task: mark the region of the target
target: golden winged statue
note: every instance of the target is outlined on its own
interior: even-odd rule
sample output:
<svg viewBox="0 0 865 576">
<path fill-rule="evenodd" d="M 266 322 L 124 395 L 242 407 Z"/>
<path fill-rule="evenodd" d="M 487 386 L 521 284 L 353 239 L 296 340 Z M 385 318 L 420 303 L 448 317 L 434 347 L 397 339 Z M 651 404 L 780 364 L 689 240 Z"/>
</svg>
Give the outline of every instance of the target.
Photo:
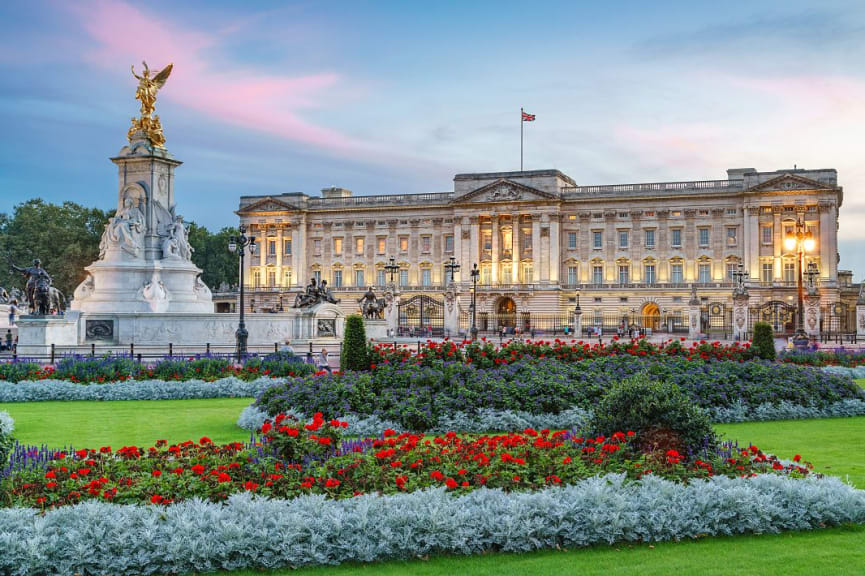
<svg viewBox="0 0 865 576">
<path fill-rule="evenodd" d="M 142 132 L 149 139 L 153 146 L 164 147 L 165 140 L 158 114 L 154 115 L 157 92 L 164 86 L 173 68 L 173 63 L 167 66 L 151 78 L 151 72 L 146 62 L 142 62 L 144 68 L 141 76 L 135 73 L 133 64 L 131 68 L 133 75 L 139 82 L 135 97 L 141 102 L 140 117 L 132 119 L 132 125 L 128 133 L 128 137 L 131 143 L 135 138 L 137 133 Z"/>
</svg>

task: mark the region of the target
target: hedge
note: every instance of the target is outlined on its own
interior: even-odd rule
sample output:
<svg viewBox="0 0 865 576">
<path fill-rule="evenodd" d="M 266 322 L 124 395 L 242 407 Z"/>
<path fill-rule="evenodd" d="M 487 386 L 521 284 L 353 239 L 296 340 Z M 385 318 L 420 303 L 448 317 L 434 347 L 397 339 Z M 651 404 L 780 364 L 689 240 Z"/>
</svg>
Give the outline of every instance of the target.
<svg viewBox="0 0 865 576">
<path fill-rule="evenodd" d="M 721 477 L 681 484 L 651 477 L 627 484 L 621 474 L 590 478 L 574 485 L 526 493 L 508 493 L 483 488 L 457 498 L 437 489 L 381 497 L 372 495 L 333 501 L 320 496 L 305 496 L 290 500 L 269 500 L 244 494 L 232 496 L 224 505 L 193 500 L 169 506 L 140 506 L 90 502 L 43 512 L 22 508 L 0 509 L 0 573 L 17 576 L 47 574 L 117 575 L 200 572 L 375 561 L 445 553 L 477 554 L 489 551 L 524 552 L 545 548 L 574 547 L 617 542 L 652 542 L 712 536 L 814 529 L 846 523 L 865 523 L 865 493 L 832 478 L 797 479 L 772 475 L 731 479 Z"/>
</svg>

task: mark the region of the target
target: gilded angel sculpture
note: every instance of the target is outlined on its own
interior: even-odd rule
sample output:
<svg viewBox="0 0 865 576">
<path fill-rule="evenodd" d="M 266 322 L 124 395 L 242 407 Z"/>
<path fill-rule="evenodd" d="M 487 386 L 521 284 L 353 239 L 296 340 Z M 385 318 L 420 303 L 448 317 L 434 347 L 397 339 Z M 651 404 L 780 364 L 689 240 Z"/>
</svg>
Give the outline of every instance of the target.
<svg viewBox="0 0 865 576">
<path fill-rule="evenodd" d="M 158 114 L 154 115 L 157 92 L 164 86 L 173 68 L 173 64 L 169 64 L 162 71 L 151 77 L 151 72 L 146 62 L 143 62 L 144 69 L 142 77 L 135 73 L 134 66 L 131 67 L 132 73 L 139 82 L 135 97 L 141 102 L 140 117 L 132 119 L 132 125 L 127 136 L 131 142 L 137 132 L 143 132 L 155 147 L 164 147 L 165 140 Z"/>
</svg>

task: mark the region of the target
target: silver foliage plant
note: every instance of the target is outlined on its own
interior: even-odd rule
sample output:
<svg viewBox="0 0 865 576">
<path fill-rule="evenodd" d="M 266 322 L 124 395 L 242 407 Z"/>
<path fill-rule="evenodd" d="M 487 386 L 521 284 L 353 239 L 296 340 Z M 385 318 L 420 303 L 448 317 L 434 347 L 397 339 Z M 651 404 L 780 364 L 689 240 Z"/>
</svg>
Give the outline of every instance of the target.
<svg viewBox="0 0 865 576">
<path fill-rule="evenodd" d="M 4 411 L 0 411 L 0 436 L 7 436 L 11 435 L 14 430 L 14 420 L 8 412 Z"/>
<path fill-rule="evenodd" d="M 256 397 L 269 387 L 278 384 L 284 383 L 284 379 L 263 377 L 252 381 L 245 381 L 232 376 L 209 382 L 198 380 L 178 381 L 150 380 L 115 382 L 108 384 L 97 384 L 83 385 L 61 380 L 24 381 L 16 383 L 0 383 L 0 402 L 57 401 L 82 400 L 104 401 L 113 400 L 161 400 L 233 397 Z"/>
<path fill-rule="evenodd" d="M 108 574 L 119 575 L 200 572 L 373 561 L 441 553 L 476 554 L 488 551 L 525 552 L 543 548 L 584 546 L 618 542 L 651 542 L 720 535 L 806 530 L 846 523 L 865 523 L 865 491 L 857 490 L 835 478 L 798 479 L 766 474 L 751 479 L 718 477 L 685 485 L 649 476 L 638 482 L 626 482 L 622 474 L 591 478 L 574 485 L 526 493 L 510 493 L 482 488 L 460 497 L 446 493 L 443 488 L 388 496 L 369 495 L 343 500 L 329 500 L 322 496 L 305 496 L 290 500 L 274 500 L 238 493 L 222 504 L 193 500 L 165 507 L 88 502 L 45 512 L 18 508 L 0 509 L 0 573 L 13 575 L 54 574 Z"/>
<path fill-rule="evenodd" d="M 592 412 L 576 407 L 559 413 L 533 414 L 521 411 L 482 409 L 475 413 L 459 412 L 441 417 L 437 426 L 431 432 L 478 432 L 522 430 L 526 428 L 582 429 L 591 417 Z M 768 403 L 752 408 L 739 401 L 729 408 L 715 408 L 709 410 L 710 417 L 714 423 L 841 417 L 865 415 L 865 401 L 847 399 L 822 408 L 803 406 L 787 402 L 772 404 Z M 340 419 L 349 422 L 348 433 L 361 436 L 378 436 L 387 428 L 405 432 L 400 424 L 380 419 L 376 416 L 342 415 Z M 267 413 L 251 405 L 244 409 L 237 423 L 243 429 L 257 431 L 268 417 Z M 292 410 L 292 414 L 303 417 L 297 412 Z"/>
</svg>

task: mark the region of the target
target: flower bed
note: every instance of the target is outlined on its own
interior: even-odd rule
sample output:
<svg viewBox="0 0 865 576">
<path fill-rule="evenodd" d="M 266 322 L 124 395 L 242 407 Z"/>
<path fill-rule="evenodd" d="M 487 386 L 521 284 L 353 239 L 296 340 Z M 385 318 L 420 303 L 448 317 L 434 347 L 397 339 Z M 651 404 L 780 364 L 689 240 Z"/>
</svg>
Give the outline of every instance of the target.
<svg viewBox="0 0 865 576">
<path fill-rule="evenodd" d="M 733 444 L 706 447 L 698 453 L 687 455 L 669 447 L 641 447 L 634 432 L 617 432 L 609 436 L 585 437 L 574 432 L 528 429 L 507 434 L 467 438 L 451 432 L 435 437 L 386 430 L 380 438 L 357 440 L 342 438 L 346 423 L 316 415 L 310 424 L 282 414 L 263 425 L 261 442 L 214 445 L 208 438 L 171 445 L 161 440 L 148 449 L 133 447 L 49 451 L 18 445 L 0 478 L 0 506 L 58 507 L 94 500 L 134 504 L 168 504 L 193 498 L 221 501 L 234 493 L 245 491 L 276 498 L 290 498 L 305 494 L 318 494 L 333 498 L 355 497 L 365 493 L 390 494 L 441 486 L 459 493 L 485 487 L 513 491 L 537 490 L 550 485 L 572 484 L 593 476 L 616 473 L 634 481 L 651 474 L 682 482 L 719 475 L 733 477 L 768 472 L 804 478 L 812 468 L 797 455 L 787 463 L 754 447 L 741 448 Z"/>
<path fill-rule="evenodd" d="M 408 345 L 374 344 L 370 349 L 370 360 L 372 365 L 413 363 L 427 365 L 435 360 L 452 361 L 461 360 L 482 368 L 512 363 L 525 358 L 552 359 L 562 362 L 577 362 L 588 359 L 625 355 L 643 357 L 681 357 L 690 360 L 722 360 L 743 361 L 756 358 L 749 342 L 724 345 L 719 342 L 693 341 L 688 345 L 686 338 L 670 339 L 656 345 L 643 338 L 624 340 L 614 337 L 610 343 L 596 343 L 576 339 L 566 340 L 511 340 L 499 345 L 485 338 L 475 341 L 450 341 L 435 342 L 430 340 L 420 349 Z"/>
<path fill-rule="evenodd" d="M 54 366 L 45 366 L 34 362 L 20 361 L 0 363 L 0 381 L 15 383 L 26 381 L 58 380 L 81 384 L 98 384 L 136 380 L 152 380 L 175 381 L 199 380 L 208 382 L 230 377 L 248 381 L 255 380 L 264 376 L 277 377 L 301 376 L 313 373 L 315 369 L 312 365 L 304 363 L 299 357 L 284 353 L 275 353 L 263 357 L 253 356 L 247 359 L 241 364 L 235 364 L 231 358 L 223 356 L 166 357 L 152 364 L 142 363 L 126 355 L 97 357 L 68 356 L 62 359 Z"/>
<path fill-rule="evenodd" d="M 352 373 L 289 379 L 264 391 L 255 404 L 258 408 L 272 415 L 289 410 L 310 414 L 320 411 L 330 414 L 372 416 L 399 424 L 403 429 L 419 431 L 437 428 L 448 418 L 459 413 L 475 414 L 482 410 L 525 412 L 532 414 L 557 414 L 576 408 L 591 410 L 612 385 L 636 374 L 645 372 L 650 378 L 674 382 L 685 391 L 696 404 L 708 410 L 756 411 L 760 406 L 785 404 L 823 410 L 840 402 L 865 402 L 865 392 L 848 378 L 825 373 L 820 370 L 766 362 L 694 362 L 681 357 L 637 357 L 627 355 L 604 357 L 570 363 L 549 359 L 522 359 L 493 368 L 479 368 L 469 363 L 425 359 L 426 366 L 413 363 L 378 366 L 369 373 Z"/>
<path fill-rule="evenodd" d="M 786 363 L 813 366 L 838 366 L 850 368 L 865 366 L 865 351 L 859 350 L 849 350 L 842 347 L 832 350 L 805 351 L 795 350 L 786 350 L 779 355 L 779 361 Z"/>
<path fill-rule="evenodd" d="M 120 505 L 102 502 L 88 502 L 43 512 L 30 508 L 0 508 L 0 573 L 21 576 L 33 574 L 132 574 L 209 572 L 219 570 L 262 569 L 355 561 L 366 562 L 440 554 L 478 554 L 491 551 L 518 552 L 621 542 L 652 542 L 725 535 L 815 529 L 852 522 L 865 523 L 865 494 L 833 478 L 803 479 L 767 474 L 751 478 L 715 477 L 683 484 L 650 475 L 638 481 L 626 481 L 622 474 L 593 477 L 571 485 L 530 492 L 513 492 L 484 488 L 458 495 L 439 488 L 385 496 L 367 495 L 337 501 L 307 495 L 289 500 L 273 500 L 248 493 L 231 495 L 224 504 L 192 500 L 172 505 Z"/>
</svg>

